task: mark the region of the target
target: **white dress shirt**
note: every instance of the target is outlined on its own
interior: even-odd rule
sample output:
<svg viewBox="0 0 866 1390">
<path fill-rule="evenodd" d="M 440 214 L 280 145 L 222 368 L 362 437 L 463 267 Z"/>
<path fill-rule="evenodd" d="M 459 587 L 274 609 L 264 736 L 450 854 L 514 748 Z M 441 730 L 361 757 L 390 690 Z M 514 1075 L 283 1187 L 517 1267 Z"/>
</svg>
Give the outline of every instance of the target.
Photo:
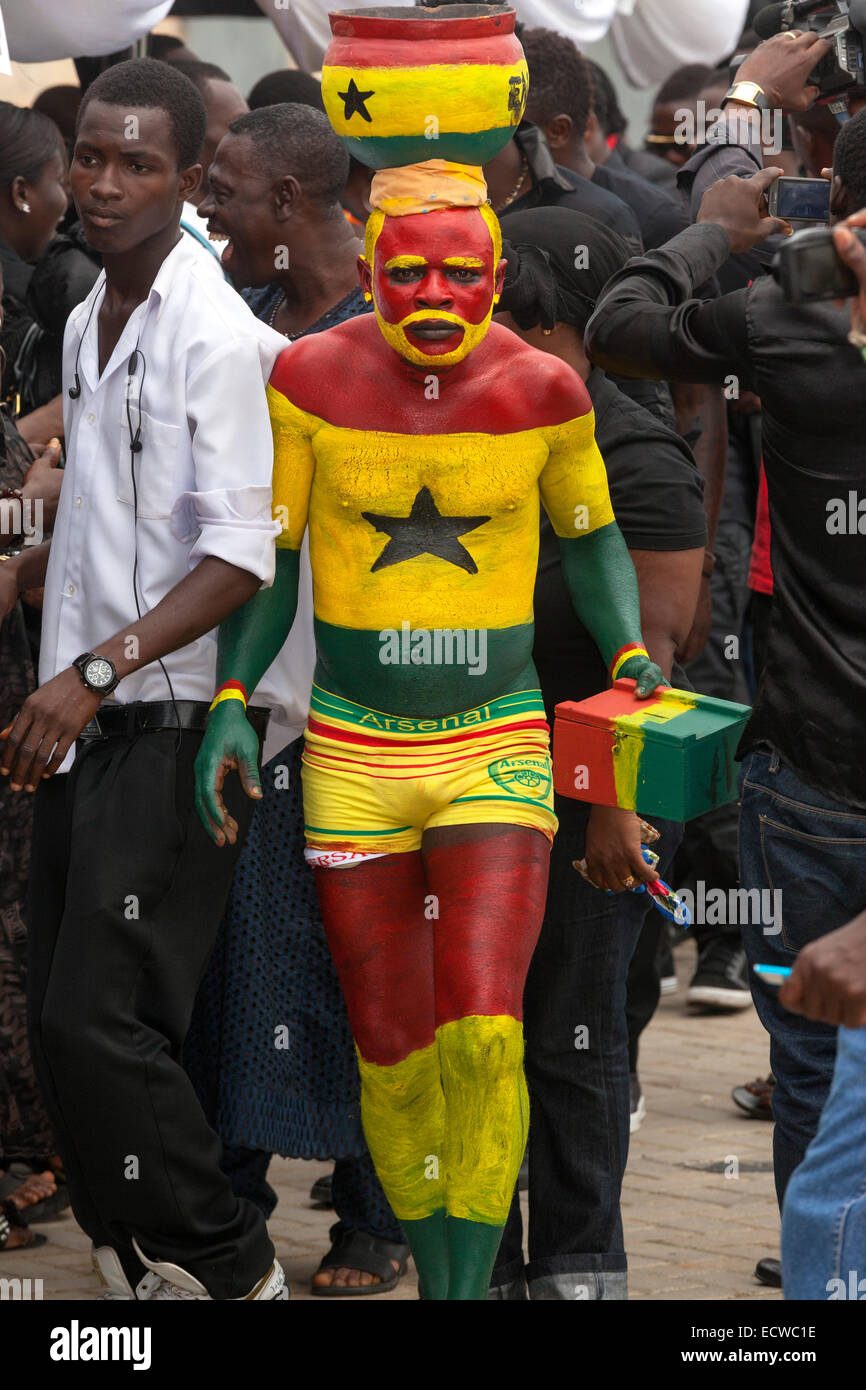
<svg viewBox="0 0 866 1390">
<path fill-rule="evenodd" d="M 39 676 L 42 684 L 71 665 L 74 659 L 138 620 L 133 575 L 142 615 L 152 608 L 206 555 L 216 556 L 259 577 L 266 587 L 273 582 L 277 525 L 271 518 L 272 436 L 264 387 L 285 339 L 256 319 L 239 295 L 220 276 L 214 276 L 186 237 L 181 238 L 161 266 L 147 298 L 133 311 L 101 376 L 98 367 L 98 315 L 106 281 L 103 272 L 87 299 L 69 317 L 64 340 L 63 396 L 67 462 L 46 574 Z M 312 617 L 304 602 L 295 630 L 253 698 L 274 707 L 279 723 L 293 730 L 304 723 L 312 673 Z M 216 631 L 163 658 L 176 698 L 211 702 L 215 683 Z M 124 677 L 110 699 L 121 703 L 171 699 L 166 677 L 156 661 Z M 131 456 L 127 404 L 134 436 L 140 421 L 142 450 Z M 80 396 L 68 397 L 77 372 Z M 308 594 L 308 576 L 302 576 L 301 593 Z"/>
<path fill-rule="evenodd" d="M 182 231 L 210 273 L 219 275 L 222 279 L 228 279 L 226 272 L 222 269 L 221 256 L 225 243 L 214 243 L 209 240 L 206 221 L 200 218 L 194 205 L 185 201 L 182 206 L 180 225 Z"/>
</svg>

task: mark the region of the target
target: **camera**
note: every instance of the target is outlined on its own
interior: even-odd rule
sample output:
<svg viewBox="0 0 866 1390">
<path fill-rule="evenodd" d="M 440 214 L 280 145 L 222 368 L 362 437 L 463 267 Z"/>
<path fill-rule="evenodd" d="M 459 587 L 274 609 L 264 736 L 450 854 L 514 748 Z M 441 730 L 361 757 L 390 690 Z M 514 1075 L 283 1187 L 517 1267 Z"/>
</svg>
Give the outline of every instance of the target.
<svg viewBox="0 0 866 1390">
<path fill-rule="evenodd" d="M 833 44 L 832 50 L 822 58 L 808 78 L 806 83 L 818 87 L 818 101 L 841 96 L 857 88 L 866 91 L 866 0 L 784 0 L 784 3 L 769 4 L 754 17 L 753 28 L 762 40 L 791 29 L 815 33 Z"/>
<path fill-rule="evenodd" d="M 792 303 L 803 303 L 852 297 L 858 294 L 859 286 L 856 276 L 841 259 L 835 249 L 831 228 L 817 227 L 800 231 L 789 238 L 782 246 L 771 262 L 771 274 L 781 287 L 786 300 Z M 866 228 L 851 228 L 862 244 L 866 249 Z"/>
<path fill-rule="evenodd" d="M 767 200 L 769 216 L 782 218 L 789 222 L 829 222 L 831 182 L 820 178 L 803 178 L 782 176 L 768 189 Z"/>
</svg>

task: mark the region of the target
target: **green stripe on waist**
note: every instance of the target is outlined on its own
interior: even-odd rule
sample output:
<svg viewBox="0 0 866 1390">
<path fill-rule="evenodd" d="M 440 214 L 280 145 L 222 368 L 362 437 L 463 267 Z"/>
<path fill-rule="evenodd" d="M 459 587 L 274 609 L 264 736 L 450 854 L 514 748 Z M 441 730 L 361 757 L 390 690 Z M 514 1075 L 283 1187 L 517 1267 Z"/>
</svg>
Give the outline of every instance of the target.
<svg viewBox="0 0 866 1390">
<path fill-rule="evenodd" d="M 532 690 L 505 695 L 473 709 L 439 718 L 414 718 L 377 711 L 338 696 L 313 685 L 311 697 L 311 714 L 323 720 L 336 719 L 356 725 L 360 730 L 401 734 L 435 735 L 450 732 L 475 729 L 480 725 L 502 719 L 521 720 L 546 717 L 540 690 Z"/>
</svg>

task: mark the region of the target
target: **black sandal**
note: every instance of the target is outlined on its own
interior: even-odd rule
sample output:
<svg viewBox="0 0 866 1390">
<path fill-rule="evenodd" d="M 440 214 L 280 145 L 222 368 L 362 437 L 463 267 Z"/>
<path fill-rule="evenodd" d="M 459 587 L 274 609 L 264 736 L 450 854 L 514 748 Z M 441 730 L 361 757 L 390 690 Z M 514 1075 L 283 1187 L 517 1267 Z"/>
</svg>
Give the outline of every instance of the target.
<svg viewBox="0 0 866 1390">
<path fill-rule="evenodd" d="M 0 1203 L 0 1253 L 4 1253 L 13 1228 L 28 1228 L 28 1223 L 23 1218 L 21 1213 L 13 1201 L 7 1200 Z M 33 1238 L 26 1244 L 13 1247 L 14 1253 L 20 1253 L 46 1243 L 46 1237 L 37 1233 L 31 1233 Z"/>
<path fill-rule="evenodd" d="M 320 1297 L 352 1297 L 378 1295 L 393 1290 L 406 1271 L 410 1250 L 407 1244 L 389 1242 L 365 1232 L 343 1228 L 341 1222 L 330 1228 L 331 1247 L 318 1266 L 317 1273 L 332 1269 L 343 1268 L 365 1272 L 378 1276 L 381 1282 L 367 1285 L 311 1285 L 312 1295 Z M 398 1270 L 394 1269 L 392 1260 L 398 1262 Z"/>
</svg>

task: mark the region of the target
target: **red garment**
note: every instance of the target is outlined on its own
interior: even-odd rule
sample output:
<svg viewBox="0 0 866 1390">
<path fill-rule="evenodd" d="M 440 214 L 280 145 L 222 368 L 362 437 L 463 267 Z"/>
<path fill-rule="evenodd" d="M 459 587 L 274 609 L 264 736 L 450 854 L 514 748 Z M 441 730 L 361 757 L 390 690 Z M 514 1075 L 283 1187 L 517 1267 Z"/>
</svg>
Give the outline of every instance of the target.
<svg viewBox="0 0 866 1390">
<path fill-rule="evenodd" d="M 762 465 L 760 479 L 756 513 L 755 528 L 748 583 L 750 589 L 762 594 L 772 595 L 773 591 L 773 578 L 770 554 L 770 543 L 771 535 L 766 477 Z"/>
</svg>

